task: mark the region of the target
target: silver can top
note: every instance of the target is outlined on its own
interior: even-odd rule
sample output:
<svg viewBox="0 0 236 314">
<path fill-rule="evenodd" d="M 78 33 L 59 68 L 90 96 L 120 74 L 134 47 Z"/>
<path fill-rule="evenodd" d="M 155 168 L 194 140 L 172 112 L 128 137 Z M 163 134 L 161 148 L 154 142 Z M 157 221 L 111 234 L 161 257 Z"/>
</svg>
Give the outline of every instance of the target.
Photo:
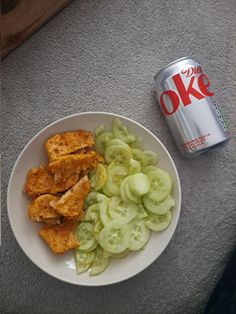
<svg viewBox="0 0 236 314">
<path fill-rule="evenodd" d="M 187 59 L 189 59 L 193 60 L 193 58 L 189 56 L 185 56 L 187 57 L 183 57 L 173 61 L 168 64 L 163 68 L 157 72 L 158 73 L 154 76 L 154 80 L 157 81 L 157 77 L 164 71 L 168 68 L 175 64 Z"/>
</svg>

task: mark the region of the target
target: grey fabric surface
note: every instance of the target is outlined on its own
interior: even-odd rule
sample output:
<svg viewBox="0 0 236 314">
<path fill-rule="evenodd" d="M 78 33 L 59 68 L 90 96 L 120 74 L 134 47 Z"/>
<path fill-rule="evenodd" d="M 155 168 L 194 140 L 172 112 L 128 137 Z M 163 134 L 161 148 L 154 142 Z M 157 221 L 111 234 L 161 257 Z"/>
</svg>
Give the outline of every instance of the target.
<svg viewBox="0 0 236 314">
<path fill-rule="evenodd" d="M 2 158 L 2 235 L 1 258 L 1 294 L 0 307 L 1 313 L 102 313 L 133 313 L 190 314 L 201 313 L 213 288 L 225 266 L 228 258 L 236 243 L 236 190 L 236 147 L 234 139 L 224 149 L 190 160 L 183 159 L 177 152 L 153 94 L 153 75 L 167 63 L 185 55 L 192 55 L 202 63 L 211 80 L 232 133 L 236 131 L 235 99 L 236 95 L 235 73 L 236 49 L 236 8 L 234 0 L 184 0 L 180 1 L 152 0 L 112 0 L 86 1 L 76 1 L 55 17 L 20 47 L 4 60 L 2 66 Z M 12 233 L 7 216 L 6 193 L 9 177 L 16 158 L 30 138 L 47 125 L 59 118 L 82 111 L 106 111 L 123 114 L 143 124 L 161 139 L 173 157 L 181 178 L 183 197 L 182 211 L 177 229 L 171 242 L 160 258 L 142 273 L 125 282 L 102 288 L 88 288 L 70 285 L 50 277 L 32 264 L 19 247 Z"/>
</svg>

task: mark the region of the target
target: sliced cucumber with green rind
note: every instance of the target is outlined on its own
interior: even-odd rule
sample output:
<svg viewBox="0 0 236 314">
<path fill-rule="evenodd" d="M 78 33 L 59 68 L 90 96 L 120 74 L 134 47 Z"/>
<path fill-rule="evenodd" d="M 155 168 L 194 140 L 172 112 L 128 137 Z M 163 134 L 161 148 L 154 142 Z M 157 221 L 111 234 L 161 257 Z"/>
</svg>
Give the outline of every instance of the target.
<svg viewBox="0 0 236 314">
<path fill-rule="evenodd" d="M 104 271 L 107 267 L 109 263 L 109 258 L 105 256 L 104 257 L 103 251 L 99 246 L 96 250 L 96 254 L 94 259 L 91 265 L 90 276 L 94 276 L 99 274 Z"/>
<path fill-rule="evenodd" d="M 169 194 L 165 199 L 160 202 L 155 201 L 151 199 L 147 196 L 144 196 L 143 199 L 144 204 L 150 212 L 160 215 L 166 214 L 175 204 L 174 200 Z"/>
<path fill-rule="evenodd" d="M 99 235 L 99 242 L 102 248 L 106 251 L 113 253 L 118 253 L 122 252 L 128 248 L 129 240 L 129 228 L 127 224 L 121 221 L 115 220 L 111 220 L 111 221 L 107 223 Z"/>
<path fill-rule="evenodd" d="M 130 147 L 136 149 L 143 150 L 144 148 L 144 146 L 143 139 L 140 137 L 137 138 L 137 136 L 134 141 L 130 143 Z"/>
<path fill-rule="evenodd" d="M 114 136 L 112 132 L 105 132 L 101 133 L 96 139 L 95 137 L 95 147 L 96 151 L 102 155 L 104 154 L 107 144 L 113 137 Z"/>
<path fill-rule="evenodd" d="M 94 134 L 95 132 L 95 136 L 98 137 L 100 135 L 105 132 L 105 128 L 103 124 L 100 125 L 96 128 Z"/>
<path fill-rule="evenodd" d="M 142 166 L 144 162 L 144 156 L 143 151 L 142 151 L 139 149 L 132 149 L 132 151 L 133 159 L 134 159 L 140 162 L 141 164 Z"/>
<path fill-rule="evenodd" d="M 122 200 L 121 197 L 115 196 L 110 200 L 108 208 L 109 215 L 110 215 L 112 219 L 117 219 L 126 223 L 130 222 L 132 220 L 136 217 L 138 209 L 137 205 L 131 202 L 127 203 Z"/>
<path fill-rule="evenodd" d="M 159 168 L 158 169 L 158 170 L 152 172 L 148 172 L 147 175 L 149 177 L 150 183 L 150 190 L 147 195 L 150 198 L 156 201 L 161 201 L 170 194 L 172 187 L 172 181 L 170 175 L 165 171 Z"/>
<path fill-rule="evenodd" d="M 87 221 L 92 220 L 96 222 L 99 219 L 100 215 L 100 208 L 99 204 L 92 204 L 94 205 L 90 205 L 87 209 L 85 215 L 85 220 Z"/>
<path fill-rule="evenodd" d="M 120 186 L 120 192 L 121 198 L 122 198 L 124 202 L 129 202 L 131 201 L 127 195 L 126 190 L 126 185 L 128 181 L 128 178 L 129 177 L 125 178 L 122 182 Z"/>
<path fill-rule="evenodd" d="M 130 175 L 138 173 L 141 171 L 142 167 L 141 168 L 141 164 L 140 162 L 136 160 L 131 158 L 129 164 L 129 173 Z"/>
<path fill-rule="evenodd" d="M 94 227 L 94 231 L 93 229 L 95 239 L 97 240 L 95 241 L 99 241 L 99 234 L 104 227 L 103 223 L 102 222 L 100 218 L 96 223 Z"/>
<path fill-rule="evenodd" d="M 90 268 L 90 264 L 82 264 L 78 262 L 75 262 L 76 266 L 77 275 L 78 274 L 80 274 L 85 272 Z"/>
<path fill-rule="evenodd" d="M 107 143 L 107 147 L 111 146 L 115 145 L 113 146 L 121 145 L 127 148 L 129 148 L 129 145 L 127 144 L 123 141 L 119 139 L 115 138 L 113 139 L 112 139 Z"/>
<path fill-rule="evenodd" d="M 136 195 L 140 197 L 148 193 L 150 189 L 150 182 L 148 176 L 140 172 L 140 173 L 135 174 L 128 177 L 128 185 L 130 190 Z"/>
<path fill-rule="evenodd" d="M 146 225 L 144 221 L 136 219 L 129 224 L 129 229 L 130 237 L 128 248 L 131 250 L 139 250 L 146 244 L 149 239 L 151 233 L 149 229 Z"/>
<path fill-rule="evenodd" d="M 132 158 L 132 153 L 130 148 L 127 148 L 122 145 L 119 145 L 115 146 L 114 145 L 107 147 L 107 149 L 105 151 L 105 158 L 106 162 L 110 163 L 113 162 L 118 165 L 127 166 L 128 166 L 130 158 Z"/>
<path fill-rule="evenodd" d="M 114 195 L 112 190 L 109 189 L 108 180 L 103 187 L 103 193 L 108 197 L 112 197 Z"/>
<path fill-rule="evenodd" d="M 151 230 L 156 231 L 161 231 L 167 228 L 169 225 L 171 221 L 171 211 L 169 211 L 164 215 L 159 215 L 151 214 L 146 218 L 145 222 L 146 224 Z"/>
<path fill-rule="evenodd" d="M 97 190 L 97 191 L 103 188 L 103 187 L 107 180 L 107 171 L 104 165 L 100 164 L 98 164 L 96 169 L 95 186 L 95 190 Z"/>
<path fill-rule="evenodd" d="M 95 192 L 90 192 L 87 196 L 84 203 L 83 208 L 86 209 L 91 205 L 93 205 L 93 204 L 101 202 L 103 200 L 107 199 L 107 198 L 104 194 L 97 192 L 93 191 Z"/>
<path fill-rule="evenodd" d="M 79 247 L 80 250 L 88 250 L 93 246 L 96 241 L 94 237 L 94 235 L 93 230 L 94 226 L 92 223 L 88 222 L 80 222 L 74 233 L 76 238 L 80 244 Z"/>
<path fill-rule="evenodd" d="M 127 249 L 127 250 L 124 251 L 120 253 L 114 254 L 113 253 L 111 257 L 114 259 L 122 259 L 126 257 L 130 252 L 131 251 Z"/>
<path fill-rule="evenodd" d="M 138 219 L 142 219 L 148 216 L 147 212 L 146 212 L 145 208 L 142 203 L 138 204 L 137 203 L 138 209 L 136 218 Z"/>
<path fill-rule="evenodd" d="M 107 171 L 108 175 L 108 179 L 112 182 L 117 185 L 121 185 L 120 184 L 128 174 L 128 170 L 127 167 L 117 165 L 114 163 L 112 163 L 108 166 Z"/>
<path fill-rule="evenodd" d="M 138 204 L 141 202 L 141 197 L 131 190 L 129 186 L 128 181 L 127 182 L 125 186 L 125 192 L 129 200 L 130 201 L 135 203 Z"/>
<path fill-rule="evenodd" d="M 149 172 L 158 171 L 159 168 L 155 166 L 151 165 L 147 166 L 145 166 L 142 170 L 143 173 L 147 174 Z"/>
<path fill-rule="evenodd" d="M 95 257 L 95 251 L 86 252 L 82 250 L 78 249 L 75 250 L 75 255 L 76 263 L 83 264 L 88 264 L 90 265 L 93 261 Z"/>
<path fill-rule="evenodd" d="M 135 136 L 128 132 L 128 130 L 122 123 L 119 119 L 115 119 L 112 124 L 112 130 L 116 138 L 121 140 L 127 143 L 130 143 L 136 140 Z"/>
<path fill-rule="evenodd" d="M 100 203 L 100 218 L 104 226 L 110 221 L 110 219 L 108 211 L 108 206 L 109 202 L 110 201 L 106 200 Z"/>
<path fill-rule="evenodd" d="M 157 162 L 157 156 L 154 152 L 150 151 L 144 151 L 143 154 L 143 166 L 145 167 L 149 165 L 155 165 Z"/>
</svg>

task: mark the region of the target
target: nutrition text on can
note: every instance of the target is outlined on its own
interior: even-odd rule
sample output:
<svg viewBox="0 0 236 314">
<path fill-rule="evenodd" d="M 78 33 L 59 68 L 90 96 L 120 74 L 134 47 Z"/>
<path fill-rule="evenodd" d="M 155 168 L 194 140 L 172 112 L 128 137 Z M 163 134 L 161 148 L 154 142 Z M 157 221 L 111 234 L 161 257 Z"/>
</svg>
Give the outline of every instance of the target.
<svg viewBox="0 0 236 314">
<path fill-rule="evenodd" d="M 186 157 L 192 157 L 222 146 L 230 139 L 229 131 L 221 111 L 214 99 L 214 92 L 212 91 L 210 82 L 207 75 L 203 71 L 202 67 L 198 62 L 191 58 L 185 57 L 172 62 L 155 75 L 155 88 L 157 99 L 176 144 L 181 154 Z"/>
</svg>

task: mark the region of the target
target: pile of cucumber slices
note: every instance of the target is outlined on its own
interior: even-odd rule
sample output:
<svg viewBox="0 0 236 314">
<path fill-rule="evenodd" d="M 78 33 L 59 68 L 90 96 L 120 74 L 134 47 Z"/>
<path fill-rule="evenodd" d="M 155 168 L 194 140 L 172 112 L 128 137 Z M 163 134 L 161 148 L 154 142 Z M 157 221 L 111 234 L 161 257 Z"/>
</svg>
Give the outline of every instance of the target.
<svg viewBox="0 0 236 314">
<path fill-rule="evenodd" d="M 100 274 L 108 265 L 111 258 L 119 259 L 128 255 L 130 251 L 136 251 L 144 248 L 150 237 L 152 231 L 161 231 L 167 228 L 171 221 L 171 208 L 175 205 L 174 200 L 171 195 L 172 187 L 172 180 L 169 174 L 165 171 L 157 166 L 157 155 L 151 151 L 144 150 L 142 141 L 129 132 L 119 119 L 114 119 L 112 126 L 112 131 L 106 130 L 102 124 L 95 130 L 95 150 L 104 157 L 105 163 L 99 165 L 90 175 L 91 190 L 84 203 L 85 217 L 83 221 L 79 223 L 75 233 L 80 245 L 75 251 L 75 257 L 77 273 L 81 273 L 89 270 L 91 276 Z"/>
</svg>

